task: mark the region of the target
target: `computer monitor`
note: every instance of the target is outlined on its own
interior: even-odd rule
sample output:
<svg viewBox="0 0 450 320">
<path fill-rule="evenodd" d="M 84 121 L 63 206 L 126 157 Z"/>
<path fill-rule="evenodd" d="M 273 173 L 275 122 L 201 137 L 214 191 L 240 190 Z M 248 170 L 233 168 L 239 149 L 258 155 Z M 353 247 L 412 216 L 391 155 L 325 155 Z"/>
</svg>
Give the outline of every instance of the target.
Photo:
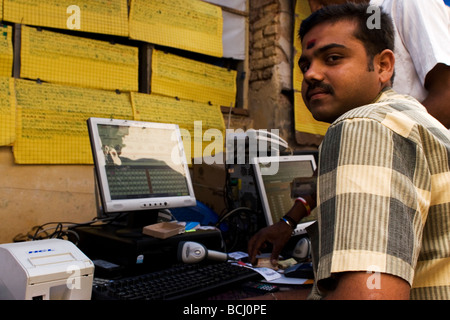
<svg viewBox="0 0 450 320">
<path fill-rule="evenodd" d="M 294 200 L 291 195 L 291 186 L 296 178 L 309 178 L 313 177 L 316 167 L 316 161 L 313 154 L 306 154 L 302 155 L 294 155 L 263 157 L 255 157 L 253 163 L 255 178 L 261 201 L 263 211 L 267 225 L 271 225 L 280 220 L 289 210 L 294 205 Z M 303 233 L 306 226 L 313 222 L 305 222 L 298 225 L 295 233 Z"/>
<path fill-rule="evenodd" d="M 95 168 L 95 172 L 102 209 L 104 213 L 154 212 L 162 209 L 195 206 L 196 201 L 184 150 L 183 143 L 178 125 L 172 124 L 98 118 L 89 118 L 87 122 Z"/>
</svg>

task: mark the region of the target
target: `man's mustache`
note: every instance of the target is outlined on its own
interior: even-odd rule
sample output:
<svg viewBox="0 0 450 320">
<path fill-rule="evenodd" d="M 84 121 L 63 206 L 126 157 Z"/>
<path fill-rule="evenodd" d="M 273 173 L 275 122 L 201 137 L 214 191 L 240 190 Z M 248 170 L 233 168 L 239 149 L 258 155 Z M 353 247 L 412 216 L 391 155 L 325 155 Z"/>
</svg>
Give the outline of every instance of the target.
<svg viewBox="0 0 450 320">
<path fill-rule="evenodd" d="M 317 93 L 317 91 L 322 92 L 320 93 L 334 94 L 334 91 L 331 85 L 321 82 L 320 82 L 314 81 L 316 82 L 309 83 L 306 93 L 307 100 L 308 99 L 310 99 L 312 95 Z"/>
</svg>

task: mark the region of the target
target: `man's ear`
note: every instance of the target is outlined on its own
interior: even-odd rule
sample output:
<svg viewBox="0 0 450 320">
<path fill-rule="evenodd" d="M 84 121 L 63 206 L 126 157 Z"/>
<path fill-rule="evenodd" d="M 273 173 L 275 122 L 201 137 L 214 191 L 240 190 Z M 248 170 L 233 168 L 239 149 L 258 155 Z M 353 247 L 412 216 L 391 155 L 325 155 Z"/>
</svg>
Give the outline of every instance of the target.
<svg viewBox="0 0 450 320">
<path fill-rule="evenodd" d="M 392 50 L 386 49 L 385 48 L 378 56 L 377 63 L 378 61 L 378 69 L 380 80 L 381 83 L 384 84 L 388 83 L 393 79 L 395 63 L 395 56 Z"/>
</svg>

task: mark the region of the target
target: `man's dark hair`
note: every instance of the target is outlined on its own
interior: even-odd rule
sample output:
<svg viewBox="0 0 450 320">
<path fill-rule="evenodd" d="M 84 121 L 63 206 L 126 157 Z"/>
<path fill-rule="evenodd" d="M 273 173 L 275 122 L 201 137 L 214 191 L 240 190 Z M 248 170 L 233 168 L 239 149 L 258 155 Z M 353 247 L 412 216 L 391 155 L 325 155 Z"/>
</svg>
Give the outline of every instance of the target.
<svg viewBox="0 0 450 320">
<path fill-rule="evenodd" d="M 386 49 L 394 50 L 394 29 L 391 17 L 380 8 L 364 4 L 357 4 L 349 2 L 341 5 L 332 5 L 326 6 L 319 10 L 312 13 L 309 17 L 302 21 L 298 35 L 302 41 L 304 37 L 314 26 L 327 22 L 332 23 L 344 20 L 353 21 L 357 23 L 354 36 L 362 42 L 369 58 L 369 70 L 373 71 L 373 58 L 379 53 Z M 371 8 L 377 8 L 380 13 L 376 18 L 380 17 L 376 24 L 370 25 L 374 14 Z"/>
</svg>

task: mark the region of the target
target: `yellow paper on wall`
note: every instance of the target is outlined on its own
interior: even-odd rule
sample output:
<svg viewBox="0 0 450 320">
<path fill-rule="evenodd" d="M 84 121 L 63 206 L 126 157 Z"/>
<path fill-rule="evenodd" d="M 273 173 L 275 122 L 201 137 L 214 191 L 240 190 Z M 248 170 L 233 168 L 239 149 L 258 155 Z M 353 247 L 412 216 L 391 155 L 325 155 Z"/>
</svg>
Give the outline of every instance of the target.
<svg viewBox="0 0 450 320">
<path fill-rule="evenodd" d="M 130 22 L 129 29 L 131 38 L 165 46 L 191 51 L 213 56 L 222 57 L 223 53 L 222 35 L 223 27 L 223 21 L 221 8 L 217 6 L 198 0 L 191 0 L 187 1 L 179 0 L 131 0 L 130 13 Z"/>
<path fill-rule="evenodd" d="M 103 1 L 79 0 L 3 0 L 4 21 L 8 21 L 22 24 L 71 30 L 122 36 L 128 36 L 128 11 L 127 0 L 113 0 Z"/>
<path fill-rule="evenodd" d="M 133 117 L 129 94 L 100 90 L 73 87 L 44 83 L 39 84 L 33 81 L 21 80 L 15 80 L 17 107 L 17 136 L 14 148 L 14 155 L 16 163 L 23 164 L 92 164 L 92 157 L 86 121 L 90 117 L 129 119 Z"/>
<path fill-rule="evenodd" d="M 188 162 L 192 157 L 199 158 L 204 154 L 206 148 L 207 155 L 212 155 L 223 151 L 225 128 L 224 120 L 219 106 L 171 98 L 150 94 L 152 95 L 132 92 L 131 97 L 135 120 L 165 123 L 174 123 L 179 125 L 183 138 L 184 145 Z"/>
<path fill-rule="evenodd" d="M 153 93 L 183 99 L 224 106 L 234 106 L 236 97 L 236 78 L 237 72 L 234 70 L 230 70 L 198 61 L 181 57 L 173 54 L 169 54 L 158 50 L 153 50 L 152 61 L 152 68 L 151 91 Z"/>
<path fill-rule="evenodd" d="M 0 76 L 12 77 L 13 58 L 12 35 L 13 31 L 11 26 L 4 25 L 0 27 Z"/>
<path fill-rule="evenodd" d="M 16 127 L 16 110 L 15 106 L 14 85 L 14 79 L 9 77 L 5 77 L 1 76 L 0 79 L 0 146 L 11 145 L 15 141 L 16 133 L 15 135 Z"/>
<path fill-rule="evenodd" d="M 294 45 L 295 49 L 295 60 L 293 74 L 293 82 L 295 94 L 294 93 L 295 108 L 295 131 L 319 135 L 324 136 L 329 126 L 328 123 L 317 121 L 314 119 L 304 103 L 301 93 L 301 85 L 303 80 L 303 76 L 297 64 L 302 52 L 301 42 L 298 36 L 298 32 L 302 20 L 308 17 L 311 11 L 307 0 L 300 0 L 296 1 L 295 16 Z M 304 141 L 297 141 L 300 143 L 304 143 Z"/>
<path fill-rule="evenodd" d="M 30 79 L 38 79 L 49 82 L 109 90 L 138 91 L 138 79 L 139 71 L 138 48 L 119 44 L 113 44 L 103 41 L 83 38 L 44 30 L 40 31 L 33 27 L 22 26 L 21 66 L 20 77 Z"/>
</svg>

